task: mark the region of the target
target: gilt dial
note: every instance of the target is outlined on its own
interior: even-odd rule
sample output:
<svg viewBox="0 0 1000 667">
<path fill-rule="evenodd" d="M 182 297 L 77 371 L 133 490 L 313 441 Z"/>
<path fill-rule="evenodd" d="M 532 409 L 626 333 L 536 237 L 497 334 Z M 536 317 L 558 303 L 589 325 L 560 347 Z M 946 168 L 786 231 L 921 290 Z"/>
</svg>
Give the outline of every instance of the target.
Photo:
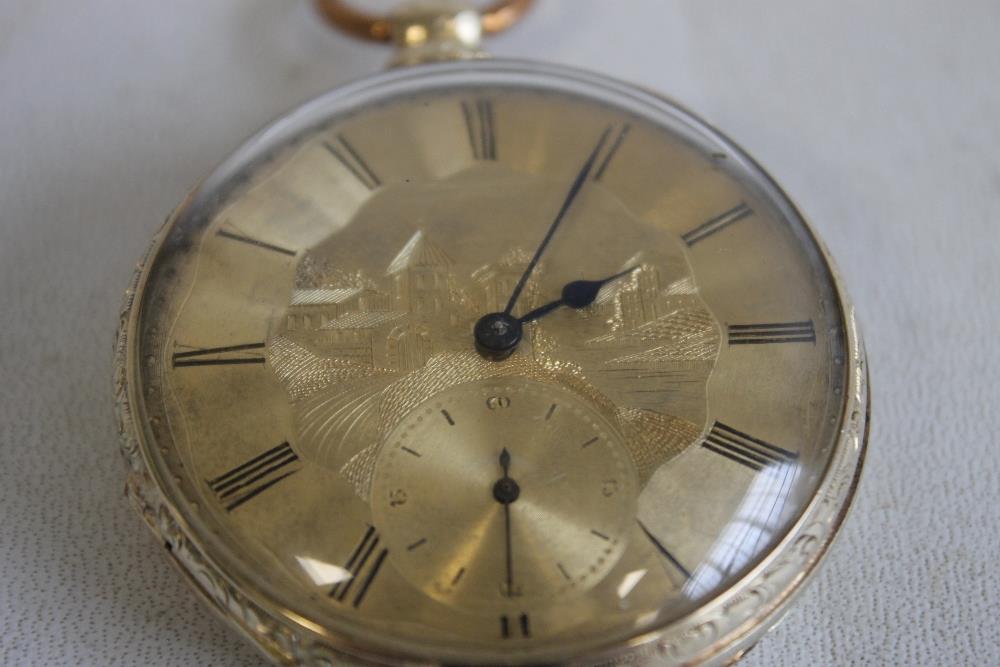
<svg viewBox="0 0 1000 667">
<path fill-rule="evenodd" d="M 452 663 L 553 663 L 627 644 L 681 622 L 764 565 L 809 509 L 837 451 L 850 398 L 848 377 L 858 367 L 835 279 L 810 231 L 779 188 L 735 146 L 680 108 L 630 87 L 558 68 L 485 61 L 391 72 L 344 88 L 303 107 L 244 146 L 195 193 L 165 227 L 140 279 L 129 337 L 130 413 L 143 428 L 143 455 L 196 553 L 226 576 L 197 578 L 239 586 L 240 596 L 219 593 L 216 602 L 258 610 L 239 615 L 248 633 L 265 627 L 262 610 L 348 654 Z"/>
</svg>

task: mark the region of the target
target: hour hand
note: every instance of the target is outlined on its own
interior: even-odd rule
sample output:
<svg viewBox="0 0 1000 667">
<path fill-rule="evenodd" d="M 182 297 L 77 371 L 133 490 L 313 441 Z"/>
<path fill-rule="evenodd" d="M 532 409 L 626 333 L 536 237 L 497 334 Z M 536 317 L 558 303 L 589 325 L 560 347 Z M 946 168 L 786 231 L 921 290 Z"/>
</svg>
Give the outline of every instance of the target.
<svg viewBox="0 0 1000 667">
<path fill-rule="evenodd" d="M 613 275 L 600 280 L 579 280 L 568 283 L 562 289 L 560 298 L 530 311 L 518 319 L 522 324 L 536 320 L 562 306 L 578 309 L 591 305 L 595 300 L 601 288 L 606 284 L 633 272 L 640 267 L 634 266 Z"/>
</svg>

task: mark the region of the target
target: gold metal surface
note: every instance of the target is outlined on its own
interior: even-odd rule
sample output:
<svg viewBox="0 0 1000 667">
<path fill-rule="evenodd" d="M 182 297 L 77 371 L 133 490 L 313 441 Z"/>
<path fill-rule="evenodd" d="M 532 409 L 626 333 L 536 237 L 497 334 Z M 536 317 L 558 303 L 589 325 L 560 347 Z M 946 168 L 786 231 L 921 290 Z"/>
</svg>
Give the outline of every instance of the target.
<svg viewBox="0 0 1000 667">
<path fill-rule="evenodd" d="M 316 0 L 315 5 L 322 16 L 335 27 L 358 38 L 383 42 L 400 39 L 396 32 L 393 16 L 378 16 L 361 11 L 343 0 Z M 535 0 L 501 0 L 491 4 L 479 12 L 483 31 L 487 34 L 493 34 L 504 31 L 518 21 Z"/>
<path fill-rule="evenodd" d="M 789 203 L 733 146 L 661 100 L 648 102 L 657 112 L 617 107 L 613 85 L 595 77 L 494 63 L 382 75 L 388 96 L 346 114 L 332 112 L 268 154 L 239 157 L 237 187 L 211 186 L 182 206 L 162 233 L 123 310 L 116 383 L 131 496 L 146 519 L 215 607 L 277 661 L 299 664 L 350 663 L 724 663 L 758 638 L 816 566 L 838 528 L 857 482 L 867 426 L 867 369 L 851 311 L 825 256 Z M 550 300 L 570 281 L 640 268 L 604 288 L 593 305 L 581 310 L 562 308 L 531 324 L 517 353 L 501 363 L 477 355 L 470 333 L 478 316 L 501 308 L 578 170 L 603 132 L 597 166 L 518 301 L 515 316 Z M 506 450 L 521 495 L 500 503 L 491 486 L 508 474 L 498 459 Z M 438 76 L 475 72 L 475 84 L 437 84 Z M 569 78 L 586 94 L 545 90 Z M 424 92 L 392 92 L 424 76 Z"/>
</svg>

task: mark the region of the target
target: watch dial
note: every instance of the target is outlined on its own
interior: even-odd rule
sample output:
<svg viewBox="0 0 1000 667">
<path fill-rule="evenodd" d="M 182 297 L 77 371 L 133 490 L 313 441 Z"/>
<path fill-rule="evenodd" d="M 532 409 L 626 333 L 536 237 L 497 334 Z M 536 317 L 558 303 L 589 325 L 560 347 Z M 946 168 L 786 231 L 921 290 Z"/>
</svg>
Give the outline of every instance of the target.
<svg viewBox="0 0 1000 667">
<path fill-rule="evenodd" d="M 841 420 L 845 347 L 840 307 L 828 266 L 793 207 L 749 159 L 710 129 L 664 101 L 541 68 L 495 63 L 424 68 L 384 75 L 323 97 L 250 142 L 186 203 L 168 226 L 147 274 L 138 327 L 136 378 L 155 469 L 201 547 L 236 583 L 309 627 L 350 641 L 355 650 L 462 662 L 556 660 L 614 644 L 679 619 L 758 565 L 805 509 L 825 471 Z M 482 324 L 493 337 L 521 328 L 521 339 L 504 359 L 476 345 L 476 322 L 491 312 L 509 316 Z"/>
</svg>

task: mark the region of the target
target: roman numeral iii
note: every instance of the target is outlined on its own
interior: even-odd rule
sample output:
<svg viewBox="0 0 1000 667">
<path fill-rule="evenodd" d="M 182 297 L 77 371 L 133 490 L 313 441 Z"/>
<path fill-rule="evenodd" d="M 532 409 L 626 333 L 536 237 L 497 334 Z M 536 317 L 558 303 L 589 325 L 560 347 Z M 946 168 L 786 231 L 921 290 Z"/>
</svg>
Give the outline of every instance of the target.
<svg viewBox="0 0 1000 667">
<path fill-rule="evenodd" d="M 497 160 L 497 153 L 495 123 L 492 101 L 480 99 L 473 101 L 462 101 L 461 107 L 466 126 L 473 157 L 478 160 Z"/>
<path fill-rule="evenodd" d="M 778 343 L 816 343 L 814 324 L 810 321 L 805 321 L 782 323 L 728 325 L 728 341 L 730 345 L 773 344 Z"/>
<path fill-rule="evenodd" d="M 344 567 L 349 576 L 334 585 L 327 595 L 341 603 L 349 599 L 352 606 L 357 607 L 361 604 L 368 590 L 378 573 L 388 553 L 388 549 L 380 547 L 380 537 L 374 526 L 368 526 L 361 540 L 352 553 Z M 349 597 L 353 590 L 353 597 Z"/>
<path fill-rule="evenodd" d="M 500 629 L 502 638 L 508 639 L 517 634 L 524 638 L 530 638 L 531 634 L 530 625 L 530 620 L 528 614 L 522 613 L 515 620 L 507 615 L 500 616 Z"/>
<path fill-rule="evenodd" d="M 766 467 L 783 463 L 790 463 L 798 458 L 798 454 L 774 445 L 735 429 L 717 420 L 702 444 L 702 447 L 756 471 L 761 471 Z"/>
<path fill-rule="evenodd" d="M 231 511 L 298 471 L 301 467 L 297 465 L 299 458 L 288 443 L 284 442 L 207 482 L 211 490 L 219 502 L 224 504 L 226 510 Z"/>
</svg>

